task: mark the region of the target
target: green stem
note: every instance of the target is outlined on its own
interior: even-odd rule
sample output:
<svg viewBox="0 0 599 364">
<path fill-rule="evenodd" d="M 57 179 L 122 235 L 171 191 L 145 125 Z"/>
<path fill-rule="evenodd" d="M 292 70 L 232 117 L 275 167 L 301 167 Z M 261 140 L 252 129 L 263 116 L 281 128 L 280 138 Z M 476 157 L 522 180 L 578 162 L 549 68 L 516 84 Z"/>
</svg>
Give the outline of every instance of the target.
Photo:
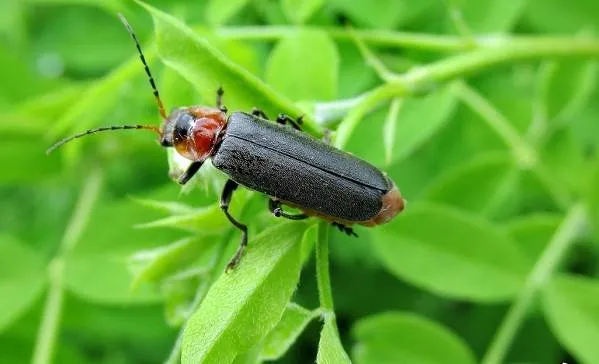
<svg viewBox="0 0 599 364">
<path fill-rule="evenodd" d="M 427 90 L 447 80 L 464 77 L 496 65 L 521 60 L 560 56 L 579 57 L 599 57 L 599 42 L 588 39 L 576 38 L 506 38 L 492 46 L 479 48 L 466 53 L 453 56 L 428 65 L 417 67 L 402 75 L 398 78 L 378 87 L 365 96 L 347 115 L 339 126 L 336 146 L 344 146 L 347 142 L 360 120 L 372 109 L 382 102 L 394 97 L 405 96 Z"/>
<path fill-rule="evenodd" d="M 99 194 L 102 179 L 101 174 L 97 171 L 93 171 L 88 177 L 84 184 L 81 194 L 61 241 L 59 253 L 52 260 L 49 265 L 49 289 L 44 308 L 42 319 L 38 333 L 32 360 L 33 364 L 44 364 L 51 363 L 57 338 L 58 329 L 60 322 L 64 292 L 63 286 L 64 272 L 64 263 L 66 254 L 73 248 L 80 237 L 89 219 L 94 204 Z"/>
<path fill-rule="evenodd" d="M 483 364 L 498 364 L 503 362 L 509 348 L 538 292 L 549 280 L 572 244 L 575 237 L 579 234 L 581 226 L 585 219 L 585 211 L 583 206 L 579 204 L 571 208 L 550 241 L 524 282 L 523 286 L 497 332 L 482 361 Z"/>
<path fill-rule="evenodd" d="M 461 51 L 472 49 L 472 43 L 455 36 L 435 35 L 411 33 L 397 32 L 381 30 L 353 30 L 358 37 L 371 45 L 385 47 L 416 48 L 422 50 L 449 52 L 454 51 Z M 275 41 L 293 34 L 297 31 L 297 27 L 287 26 L 267 26 L 263 27 L 247 26 L 242 27 L 229 27 L 216 30 L 216 34 L 220 37 L 239 40 L 258 41 Z M 325 31 L 332 37 L 339 40 L 350 40 L 352 36 L 348 30 L 344 28 L 332 27 L 309 27 L 309 29 L 313 29 Z"/>
<path fill-rule="evenodd" d="M 319 222 L 318 227 L 318 238 L 316 244 L 316 274 L 320 305 L 323 310 L 328 313 L 334 313 L 334 308 L 329 271 L 328 245 L 329 243 L 329 225 L 325 222 Z"/>
</svg>

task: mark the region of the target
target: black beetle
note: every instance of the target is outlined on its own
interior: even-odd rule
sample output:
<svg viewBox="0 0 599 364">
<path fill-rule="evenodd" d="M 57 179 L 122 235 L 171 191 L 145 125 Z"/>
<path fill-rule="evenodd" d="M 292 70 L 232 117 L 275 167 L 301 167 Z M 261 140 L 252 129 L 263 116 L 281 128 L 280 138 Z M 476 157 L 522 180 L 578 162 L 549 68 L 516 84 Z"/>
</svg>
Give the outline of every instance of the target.
<svg viewBox="0 0 599 364">
<path fill-rule="evenodd" d="M 230 215 L 228 208 L 233 192 L 241 185 L 269 196 L 269 208 L 274 216 L 297 220 L 314 216 L 328 221 L 349 235 L 357 236 L 350 226 L 354 224 L 373 226 L 386 223 L 403 210 L 405 202 L 393 181 L 371 164 L 301 132 L 301 119 L 295 120 L 283 114 L 279 115 L 273 124 L 260 109 L 255 109 L 250 113 L 234 112 L 227 116 L 227 109 L 222 103 L 223 89 L 218 88 L 215 107 L 192 106 L 174 109 L 167 118 L 156 86 L 135 34 L 124 17 L 119 15 L 134 41 L 153 90 L 160 114 L 165 121 L 161 128 L 148 125 L 129 125 L 113 126 L 91 129 L 62 140 L 51 147 L 48 152 L 73 139 L 101 131 L 124 129 L 149 129 L 158 133 L 162 147 L 174 147 L 179 154 L 192 161 L 189 167 L 177 180 L 182 184 L 187 183 L 207 159 L 211 159 L 214 166 L 229 176 L 222 192 L 220 206 L 230 222 L 242 232 L 240 247 L 229 263 L 227 269 L 233 268 L 238 262 L 247 244 L 247 227 Z M 301 214 L 290 214 L 283 211 L 282 204 L 302 210 Z"/>
</svg>

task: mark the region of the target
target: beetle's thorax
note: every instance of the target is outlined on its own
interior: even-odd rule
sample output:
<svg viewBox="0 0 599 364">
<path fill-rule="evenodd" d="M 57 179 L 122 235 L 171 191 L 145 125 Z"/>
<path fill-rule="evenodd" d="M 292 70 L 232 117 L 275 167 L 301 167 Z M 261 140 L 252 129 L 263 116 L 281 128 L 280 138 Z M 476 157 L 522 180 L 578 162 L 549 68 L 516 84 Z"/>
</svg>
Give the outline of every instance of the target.
<svg viewBox="0 0 599 364">
<path fill-rule="evenodd" d="M 161 140 L 161 144 L 166 147 L 174 146 L 178 153 L 188 159 L 196 161 L 200 161 L 204 160 L 210 156 L 218 140 L 218 136 L 225 127 L 227 118 L 225 112 L 217 108 L 194 106 L 190 107 L 178 108 L 173 110 L 163 126 L 163 134 Z"/>
</svg>

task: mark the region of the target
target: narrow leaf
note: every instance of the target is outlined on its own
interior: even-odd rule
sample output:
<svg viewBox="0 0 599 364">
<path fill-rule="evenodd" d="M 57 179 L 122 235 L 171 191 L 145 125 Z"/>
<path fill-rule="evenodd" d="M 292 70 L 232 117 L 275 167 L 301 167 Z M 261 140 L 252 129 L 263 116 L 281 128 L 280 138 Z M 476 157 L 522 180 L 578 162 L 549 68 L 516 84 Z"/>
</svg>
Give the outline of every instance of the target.
<svg viewBox="0 0 599 364">
<path fill-rule="evenodd" d="M 310 321 L 318 315 L 318 311 L 310 311 L 294 303 L 290 303 L 285 310 L 283 316 L 277 325 L 268 335 L 264 340 L 260 357 L 264 360 L 276 360 L 283 356 L 288 349 L 296 340 Z"/>
<path fill-rule="evenodd" d="M 485 219 L 452 208 L 426 204 L 428 205 L 412 206 L 400 217 L 377 231 L 378 236 L 374 244 L 379 258 L 387 269 L 398 277 L 431 292 L 447 297 L 486 302 L 501 301 L 511 298 L 519 291 L 528 269 L 525 258 L 516 245 L 505 233 Z"/>
<path fill-rule="evenodd" d="M 316 360 L 317 364 L 335 364 L 352 363 L 348 356 L 343 347 L 339 336 L 334 315 L 330 314 L 325 314 L 324 324 L 321 333 Z"/>
<path fill-rule="evenodd" d="M 183 338 L 182 363 L 231 363 L 236 357 L 261 341 L 276 325 L 280 320 L 298 281 L 301 267 L 301 239 L 307 224 L 292 222 L 278 225 L 269 229 L 250 241 L 248 248 L 239 265 L 232 271 L 223 275 L 214 283 L 200 307 L 187 323 Z"/>
<path fill-rule="evenodd" d="M 555 278 L 545 289 L 542 298 L 543 310 L 552 330 L 562 344 L 581 362 L 594 363 L 599 357 L 599 311 L 599 281 L 587 278 L 563 275 Z"/>
<path fill-rule="evenodd" d="M 357 341 L 353 351 L 356 362 L 360 364 L 399 363 L 426 363 L 431 364 L 458 363 L 462 364 L 475 363 L 475 357 L 463 340 L 446 328 L 433 321 L 411 313 L 390 312 L 370 316 L 360 320 L 354 325 L 352 332 Z"/>
<path fill-rule="evenodd" d="M 396 136 L 396 127 L 398 120 L 398 116 L 402 103 L 402 99 L 396 97 L 391 103 L 383 128 L 383 140 L 385 148 L 385 162 L 387 166 L 390 165 L 393 157 L 394 148 L 397 141 Z"/>
</svg>

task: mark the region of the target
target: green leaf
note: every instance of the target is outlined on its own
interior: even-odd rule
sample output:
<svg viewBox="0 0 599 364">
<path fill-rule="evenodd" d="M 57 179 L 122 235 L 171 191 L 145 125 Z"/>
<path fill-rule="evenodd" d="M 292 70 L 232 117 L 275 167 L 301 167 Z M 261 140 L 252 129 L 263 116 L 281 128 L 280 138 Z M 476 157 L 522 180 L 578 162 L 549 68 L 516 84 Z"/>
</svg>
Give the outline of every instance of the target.
<svg viewBox="0 0 599 364">
<path fill-rule="evenodd" d="M 584 109 L 591 99 L 596 88 L 596 81 L 599 70 L 599 64 L 595 61 L 561 61 L 552 67 L 543 97 L 543 102 L 547 109 L 547 116 L 550 121 L 568 122 L 580 112 Z"/>
<path fill-rule="evenodd" d="M 206 12 L 206 18 L 208 22 L 214 25 L 221 25 L 225 23 L 232 17 L 244 8 L 247 4 L 249 0 L 229 0 L 225 1 L 219 0 L 210 0 L 207 5 Z"/>
<path fill-rule="evenodd" d="M 224 102 L 232 110 L 244 110 L 249 111 L 254 107 L 259 107 L 269 115 L 273 116 L 282 113 L 292 116 L 302 115 L 302 111 L 293 105 L 289 100 L 275 92 L 256 77 L 232 62 L 202 38 L 175 18 L 145 4 L 141 3 L 152 16 L 154 20 L 158 51 L 165 64 L 179 73 L 193 85 L 201 95 L 203 100 L 214 100 L 217 88 L 221 85 L 225 91 Z M 307 115 L 304 121 L 304 129 L 315 134 L 321 134 Z"/>
<path fill-rule="evenodd" d="M 599 186 L 599 158 L 597 158 L 592 176 L 589 180 L 588 187 L 587 207 L 589 211 L 591 227 L 592 227 L 595 233 L 596 239 L 599 239 L 599 188 L 596 187 Z"/>
<path fill-rule="evenodd" d="M 149 229 L 169 227 L 182 229 L 188 231 L 200 233 L 206 235 L 220 233 L 230 227 L 230 224 L 217 203 L 206 207 L 197 208 L 191 213 L 170 216 L 149 222 L 146 222 L 136 225 L 137 228 L 144 229 Z"/>
<path fill-rule="evenodd" d="M 333 364 L 352 363 L 348 356 L 343 347 L 339 336 L 334 315 L 329 313 L 324 315 L 324 324 L 321 332 L 316 361 L 317 364 Z"/>
<path fill-rule="evenodd" d="M 509 1 L 497 0 L 449 0 L 457 6 L 461 12 L 465 22 L 473 33 L 481 33 L 506 32 L 512 29 L 525 9 L 527 2 L 526 0 L 513 0 Z"/>
<path fill-rule="evenodd" d="M 375 5 L 372 1 L 366 0 L 331 0 L 328 5 L 339 13 L 346 15 L 358 24 L 371 28 L 385 28 L 389 29 L 398 27 L 409 23 L 419 16 L 423 14 L 436 5 L 435 1 L 427 0 L 420 1 L 400 0 L 378 0 Z"/>
<path fill-rule="evenodd" d="M 574 137 L 570 129 L 566 128 L 562 128 L 555 131 L 550 135 L 548 140 L 541 150 L 541 158 L 543 165 L 550 173 L 552 178 L 558 181 L 563 188 L 568 188 L 571 192 L 580 193 L 584 185 L 589 178 L 584 154 L 583 147 Z"/>
<path fill-rule="evenodd" d="M 82 130 L 90 127 L 98 121 L 103 119 L 107 114 L 122 97 L 121 86 L 125 83 L 141 73 L 143 69 L 137 56 L 124 63 L 109 74 L 100 80 L 91 84 L 88 88 L 81 92 L 80 96 L 75 103 L 71 104 L 53 124 L 48 133 L 48 136 L 53 139 L 63 135 L 75 125 Z M 145 51 L 145 56 L 148 61 L 152 60 L 153 54 L 151 49 Z"/>
<path fill-rule="evenodd" d="M 406 98 L 399 112 L 398 121 L 395 135 L 396 145 L 393 152 L 392 163 L 396 162 L 408 156 L 429 139 L 449 120 L 457 104 L 457 100 L 451 90 L 451 84 L 428 95 L 418 98 Z"/>
<path fill-rule="evenodd" d="M 555 214 L 537 214 L 533 215 L 521 217 L 509 222 L 505 227 L 509 233 L 525 255 L 531 267 L 538 259 L 552 237 L 555 233 L 559 225 L 563 219 L 563 216 Z"/>
<path fill-rule="evenodd" d="M 8 327 L 14 322 L 32 306 L 41 295 L 46 284 L 46 273 L 45 264 L 37 252 L 8 235 L 0 235 L 0 298 L 0 333 Z"/>
<path fill-rule="evenodd" d="M 387 269 L 398 277 L 426 290 L 446 297 L 484 302 L 502 301 L 511 298 L 519 291 L 527 272 L 526 261 L 516 244 L 502 231 L 488 221 L 478 216 L 447 207 L 424 204 L 409 207 L 403 215 L 395 219 L 393 223 L 383 226 L 377 231 L 378 237 L 374 244 L 379 258 Z"/>
<path fill-rule="evenodd" d="M 294 23 L 298 23 L 300 24 L 306 22 L 323 4 L 325 0 L 282 0 L 282 7 L 286 14 L 287 18 L 291 19 Z"/>
<path fill-rule="evenodd" d="M 476 156 L 472 159 L 449 170 L 434 181 L 423 194 L 424 198 L 433 202 L 446 204 L 461 208 L 469 211 L 487 214 L 497 209 L 498 203 L 508 201 L 513 205 L 513 196 L 519 172 L 510 155 L 502 153 L 487 153 L 480 156 Z"/>
<path fill-rule="evenodd" d="M 170 244 L 147 250 L 138 251 L 133 254 L 130 259 L 130 264 L 134 267 L 135 275 L 132 283 L 133 289 L 137 288 L 139 284 L 145 281 L 153 282 L 161 279 L 175 272 L 182 270 L 198 259 L 201 254 L 211 249 L 218 239 L 211 238 L 201 240 L 197 239 L 187 238 L 182 239 Z"/>
<path fill-rule="evenodd" d="M 562 275 L 555 278 L 545 289 L 542 296 L 542 302 L 543 310 L 552 330 L 559 340 L 574 356 L 580 362 L 594 363 L 599 357 L 599 312 L 599 281 L 583 277 Z"/>
<path fill-rule="evenodd" d="M 182 363 L 231 363 L 235 358 L 262 340 L 276 325 L 280 320 L 298 281 L 301 267 L 301 240 L 307 225 L 295 222 L 278 225 L 265 231 L 249 242 L 248 248 L 239 265 L 232 271 L 221 276 L 213 285 L 199 308 L 188 321 L 184 332 L 182 358 Z"/>
<path fill-rule="evenodd" d="M 356 363 L 362 364 L 395 363 L 425 363 L 429 364 L 458 363 L 462 364 L 475 363 L 475 357 L 463 340 L 451 331 L 433 321 L 411 313 L 389 312 L 367 317 L 358 321 L 353 327 L 352 332 L 357 341 L 353 351 Z"/>
<path fill-rule="evenodd" d="M 597 28 L 599 21 L 595 15 L 599 12 L 599 3 L 593 0 L 579 0 L 574 3 L 570 3 L 562 0 L 528 0 L 528 5 L 526 8 L 526 23 L 534 29 L 543 32 L 562 33 L 573 33 L 585 28 Z"/>
<path fill-rule="evenodd" d="M 46 156 L 45 151 L 47 146 L 40 142 L 39 137 L 18 136 L 20 137 L 0 136 L 0 165 L 2 165 L 3 170 L 0 176 L 0 183 L 8 185 L 12 184 L 19 185 L 32 184 L 59 173 L 61 164 L 59 155 L 54 155 Z M 43 163 L 39 162 L 43 159 Z"/>
<path fill-rule="evenodd" d="M 300 28 L 277 43 L 268 60 L 265 77 L 268 84 L 272 85 L 275 89 L 294 100 L 330 100 L 335 98 L 337 90 L 339 66 L 339 56 L 335 45 L 331 38 L 323 31 Z"/>
<path fill-rule="evenodd" d="M 297 339 L 302 332 L 312 319 L 318 316 L 319 311 L 310 311 L 294 303 L 290 303 L 286 308 L 282 318 L 272 331 L 266 337 L 263 342 L 260 357 L 263 360 L 276 360 L 283 356 L 289 348 Z"/>
<path fill-rule="evenodd" d="M 159 246 L 182 238 L 181 232 L 171 229 L 135 229 L 135 225 L 156 217 L 156 213 L 143 206 L 133 203 L 127 198 L 120 200 L 100 200 L 96 205 L 91 215 L 90 220 L 77 245 L 67 253 L 65 260 L 65 286 L 67 290 L 84 300 L 104 304 L 144 304 L 156 302 L 160 300 L 158 293 L 146 284 L 142 284 L 133 292 L 132 287 L 133 276 L 130 271 L 129 261 L 131 255 L 140 250 Z M 143 198 L 156 198 L 163 190 L 156 190 Z"/>
</svg>

